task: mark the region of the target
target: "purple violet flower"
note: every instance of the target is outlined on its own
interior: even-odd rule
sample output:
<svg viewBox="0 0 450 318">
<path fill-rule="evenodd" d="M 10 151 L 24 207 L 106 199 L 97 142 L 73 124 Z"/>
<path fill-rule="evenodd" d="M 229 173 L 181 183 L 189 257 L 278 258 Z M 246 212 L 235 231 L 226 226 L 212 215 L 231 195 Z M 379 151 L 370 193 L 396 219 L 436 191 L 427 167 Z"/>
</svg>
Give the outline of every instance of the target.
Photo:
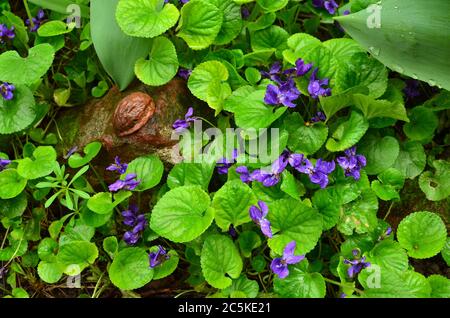
<svg viewBox="0 0 450 318">
<path fill-rule="evenodd" d="M 305 64 L 303 60 L 300 57 L 296 62 L 296 68 L 295 66 L 296 75 L 299 76 L 303 76 L 309 72 L 312 69 L 313 65 L 312 63 Z"/>
<path fill-rule="evenodd" d="M 229 227 L 228 233 L 234 241 L 236 238 L 237 240 L 238 234 L 235 228 L 231 223 Z"/>
<path fill-rule="evenodd" d="M 245 183 L 248 183 L 252 181 L 250 173 L 247 167 L 245 166 L 240 166 L 236 168 L 236 174 L 237 172 L 240 176 L 241 181 Z"/>
<path fill-rule="evenodd" d="M 311 118 L 310 122 L 313 123 L 321 122 L 325 122 L 327 119 L 326 115 L 322 112 L 318 111 L 320 112 L 315 113 L 317 114 Z"/>
<path fill-rule="evenodd" d="M 110 192 L 116 192 L 123 189 L 123 190 L 127 190 L 131 191 L 135 189 L 140 183 L 140 181 L 138 180 L 134 180 L 138 177 L 137 176 L 136 174 L 127 174 L 124 180 L 118 180 L 112 184 L 108 187 Z"/>
<path fill-rule="evenodd" d="M 128 226 L 133 227 L 132 231 L 127 231 L 124 235 L 123 239 L 128 245 L 132 245 L 136 244 L 140 237 L 142 233 L 148 225 L 147 219 L 146 219 L 144 214 L 138 214 L 138 206 L 134 204 L 131 204 L 128 209 L 122 212 L 124 219 L 123 223 Z"/>
<path fill-rule="evenodd" d="M 371 262 L 366 262 L 366 257 L 359 258 L 358 255 L 359 255 L 359 251 L 355 249 L 355 250 L 352 251 L 353 257 L 354 255 L 354 260 L 352 260 L 344 259 L 344 264 L 347 264 L 352 265 L 348 268 L 347 273 L 350 278 L 352 278 L 359 274 L 362 270 L 363 269 L 371 266 Z"/>
<path fill-rule="evenodd" d="M 192 116 L 194 111 L 192 107 L 190 107 L 185 115 L 185 119 L 179 119 L 174 122 L 173 126 L 172 126 L 175 131 L 179 133 L 190 127 L 190 123 L 191 123 L 198 119 L 197 118 Z"/>
<path fill-rule="evenodd" d="M 262 169 L 258 169 L 252 172 L 250 176 L 253 181 L 257 181 L 263 183 L 264 186 L 269 187 L 273 186 L 279 183 L 281 177 L 281 173 L 285 170 L 288 164 L 290 156 L 291 155 L 289 151 L 285 150 L 272 164 L 270 170 Z"/>
<path fill-rule="evenodd" d="M 158 266 L 164 262 L 166 260 L 170 258 L 166 251 L 162 246 L 158 246 L 158 251 L 156 252 L 150 252 L 149 255 L 150 268 L 154 268 Z"/>
<path fill-rule="evenodd" d="M 13 26 L 9 29 L 6 24 L 0 24 L 0 44 L 1 44 L 5 43 L 5 39 L 7 40 L 11 40 L 15 38 L 15 31 L 14 33 L 15 27 Z"/>
<path fill-rule="evenodd" d="M 300 91 L 298 90 L 294 81 L 291 77 L 290 79 L 278 86 L 271 84 L 268 85 L 264 99 L 264 103 L 271 105 L 283 105 L 287 107 L 292 108 L 297 107 L 293 102 L 301 95 Z"/>
<path fill-rule="evenodd" d="M 121 175 L 125 173 L 128 167 L 128 164 L 126 163 L 121 163 L 121 159 L 117 156 L 115 158 L 115 163 L 111 165 L 106 168 L 107 171 L 116 171 Z"/>
<path fill-rule="evenodd" d="M 415 80 L 406 80 L 406 86 L 403 91 L 406 95 L 408 99 L 412 99 L 421 95 L 419 89 L 419 81 Z"/>
<path fill-rule="evenodd" d="M 330 14 L 335 14 L 337 7 L 338 9 L 338 4 L 334 1 L 336 0 L 312 0 L 312 3 L 314 7 L 319 8 L 323 8 L 327 10 Z"/>
<path fill-rule="evenodd" d="M 315 68 L 311 75 L 308 87 L 308 91 L 311 97 L 315 99 L 316 99 L 320 96 L 330 96 L 331 94 L 331 89 L 329 88 L 325 88 L 322 86 L 328 86 L 329 82 L 329 78 L 320 79 L 322 80 L 317 79 L 317 76 L 318 68 Z"/>
<path fill-rule="evenodd" d="M 282 257 L 273 259 L 270 266 L 271 270 L 276 274 L 277 274 L 280 279 L 283 279 L 289 275 L 289 271 L 288 266 L 290 264 L 295 264 L 300 262 L 306 257 L 303 255 L 294 255 L 295 250 L 296 246 L 296 242 L 292 241 L 286 245 L 285 249 L 284 249 Z"/>
<path fill-rule="evenodd" d="M 379 236 L 378 241 L 384 240 L 386 238 L 390 236 L 392 232 L 392 228 L 390 227 L 388 227 L 384 233 Z"/>
<path fill-rule="evenodd" d="M 270 221 L 269 221 L 265 218 L 267 215 L 269 210 L 267 204 L 263 201 L 259 200 L 258 203 L 259 208 L 256 206 L 251 206 L 249 209 L 249 213 L 251 218 L 260 228 L 262 232 L 266 237 L 271 238 L 273 237 L 272 231 L 270 225 Z"/>
<path fill-rule="evenodd" d="M 72 155 L 78 151 L 78 146 L 72 146 L 74 147 L 70 148 L 64 156 L 63 158 L 66 160 L 70 158 Z"/>
<path fill-rule="evenodd" d="M 244 4 L 242 7 L 241 5 L 241 13 L 242 19 L 246 20 L 250 15 L 250 10 L 249 12 L 248 6 L 247 8 Z"/>
<path fill-rule="evenodd" d="M 300 172 L 308 175 L 310 180 L 312 183 L 320 185 L 321 189 L 326 188 L 329 182 L 328 175 L 335 170 L 335 165 L 334 161 L 328 162 L 318 158 L 315 167 L 308 159 L 304 158 L 300 163 L 296 162 L 294 168 Z"/>
<path fill-rule="evenodd" d="M 0 158 L 0 172 L 4 170 L 11 162 L 11 160 L 5 159 Z"/>
<path fill-rule="evenodd" d="M 280 62 L 278 61 L 277 61 L 273 63 L 268 72 L 266 71 L 260 71 L 260 75 L 261 73 L 262 77 L 267 78 L 277 83 L 281 83 L 280 74 L 281 76 L 281 71 L 282 67 Z"/>
<path fill-rule="evenodd" d="M 26 19 L 25 24 L 30 27 L 30 32 L 36 32 L 39 28 L 42 23 L 43 23 L 45 16 L 45 14 L 43 10 L 41 8 L 38 12 L 36 17 L 32 18 L 33 26 L 31 24 L 29 19 Z"/>
<path fill-rule="evenodd" d="M 360 179 L 360 169 L 366 166 L 366 158 L 362 155 L 356 155 L 356 147 L 352 147 L 344 151 L 345 155 L 340 157 L 336 158 L 336 160 L 340 166 L 344 169 L 346 177 L 352 176 L 356 180 Z"/>
<path fill-rule="evenodd" d="M 231 160 L 229 160 L 226 158 L 225 157 L 218 160 L 216 166 L 217 166 L 217 170 L 219 174 L 228 174 L 228 171 L 230 167 L 234 164 L 238 155 L 238 150 L 236 149 L 234 149 L 232 153 Z"/>
<path fill-rule="evenodd" d="M 192 70 L 180 67 L 177 74 L 178 76 L 186 80 L 188 80 L 192 72 Z"/>
<path fill-rule="evenodd" d="M 14 96 L 15 86 L 7 82 L 3 82 L 0 86 L 0 93 L 5 100 L 12 100 Z"/>
</svg>

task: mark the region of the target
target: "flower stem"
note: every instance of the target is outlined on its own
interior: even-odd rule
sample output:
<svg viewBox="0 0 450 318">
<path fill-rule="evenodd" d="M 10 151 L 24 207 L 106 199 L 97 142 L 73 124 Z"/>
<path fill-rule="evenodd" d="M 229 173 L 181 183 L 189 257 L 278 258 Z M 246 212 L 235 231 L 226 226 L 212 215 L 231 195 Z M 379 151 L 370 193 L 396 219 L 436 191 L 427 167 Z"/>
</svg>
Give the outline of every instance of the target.
<svg viewBox="0 0 450 318">
<path fill-rule="evenodd" d="M 324 276 L 324 280 L 329 283 L 332 284 L 345 288 L 349 288 L 355 291 L 360 294 L 362 294 L 365 292 L 357 288 L 346 285 L 334 280 L 329 279 L 325 277 Z"/>
<path fill-rule="evenodd" d="M 31 14 L 31 12 L 28 5 L 28 0 L 23 0 L 24 6 L 28 17 L 30 22 L 30 25 L 33 29 L 34 25 L 33 18 Z"/>
</svg>

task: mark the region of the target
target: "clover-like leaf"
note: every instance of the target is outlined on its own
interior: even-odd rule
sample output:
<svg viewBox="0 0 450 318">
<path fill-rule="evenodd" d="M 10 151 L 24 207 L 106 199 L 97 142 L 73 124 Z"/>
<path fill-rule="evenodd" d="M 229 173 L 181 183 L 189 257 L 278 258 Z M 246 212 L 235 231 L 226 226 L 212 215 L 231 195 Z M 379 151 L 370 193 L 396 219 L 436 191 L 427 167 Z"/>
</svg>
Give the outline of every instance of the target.
<svg viewBox="0 0 450 318">
<path fill-rule="evenodd" d="M 27 180 L 18 174 L 17 170 L 13 169 L 7 169 L 0 172 L 0 199 L 10 199 L 14 198 L 20 194 L 25 188 L 27 184 Z"/>
<path fill-rule="evenodd" d="M 251 221 L 249 214 L 249 208 L 257 202 L 256 197 L 250 187 L 239 180 L 233 180 L 228 182 L 215 193 L 211 206 L 215 211 L 215 220 L 218 226 L 223 230 L 227 230 L 231 224 L 235 227 Z"/>
<path fill-rule="evenodd" d="M 87 164 L 93 159 L 97 156 L 101 149 L 102 145 L 100 142 L 95 141 L 86 145 L 83 150 L 84 154 L 85 154 L 83 158 L 79 153 L 75 153 L 69 157 L 68 162 L 69 166 L 72 168 L 76 169 L 81 167 Z"/>
<path fill-rule="evenodd" d="M 198 50 L 203 49 L 211 45 L 215 40 L 221 29 L 224 17 L 222 11 L 215 5 L 207 1 L 201 0 L 192 0 L 185 4 L 182 9 L 180 22 L 178 27 L 179 31 L 177 35 L 183 39 L 188 44 L 191 49 Z"/>
<path fill-rule="evenodd" d="M 117 6 L 116 13 L 116 19 L 123 32 L 131 36 L 138 37 L 152 38 L 162 34 L 170 28 L 174 26 L 178 20 L 179 16 L 179 12 L 175 5 L 169 3 L 165 5 L 164 0 L 120 0 Z"/>
<path fill-rule="evenodd" d="M 135 72 L 138 78 L 144 83 L 151 86 L 160 86 L 165 84 L 171 80 L 176 75 L 178 68 L 178 61 L 175 47 L 170 40 L 162 36 L 153 39 L 153 40 L 149 58 L 147 59 L 142 58 L 136 61 Z"/>
<path fill-rule="evenodd" d="M 32 158 L 26 158 L 18 160 L 18 164 L 17 171 L 22 177 L 30 180 L 40 178 L 48 175 L 53 172 L 54 166 L 56 162 L 57 155 L 55 149 L 50 146 L 39 146 L 34 150 Z"/>
<path fill-rule="evenodd" d="M 33 123 L 36 117 L 36 109 L 34 97 L 30 89 L 23 85 L 17 85 L 16 89 L 14 92 L 14 98 L 11 100 L 5 100 L 4 98 L 0 98 L 0 134 L 11 134 L 23 130 Z"/>
<path fill-rule="evenodd" d="M 8 51 L 0 55 L 0 81 L 8 82 L 19 85 L 20 84 L 30 85 L 38 81 L 49 69 L 53 62 L 55 51 L 51 44 L 39 44 L 30 49 L 26 58 L 22 58 L 16 50 Z"/>
<path fill-rule="evenodd" d="M 433 257 L 435 255 L 439 253 L 444 246 L 447 238 L 447 231 L 444 223 L 438 215 L 434 213 L 426 211 L 411 213 L 401 221 L 398 227 L 397 234 L 397 238 L 401 246 L 407 250 L 410 257 L 421 259 Z"/>
<path fill-rule="evenodd" d="M 139 186 L 134 190 L 139 191 L 144 191 L 152 188 L 156 186 L 160 181 L 164 172 L 164 167 L 162 162 L 157 155 L 147 155 L 149 156 L 139 157 L 130 162 L 127 169 L 126 174 L 137 174 L 137 180 L 141 180 Z"/>
<path fill-rule="evenodd" d="M 210 199 L 207 193 L 203 191 L 200 186 L 180 186 L 166 193 L 158 202 L 153 209 L 150 224 L 151 229 L 161 236 L 175 242 L 188 242 L 200 236 L 210 225 L 214 216 L 214 210 L 210 208 Z"/>
<path fill-rule="evenodd" d="M 132 247 L 130 248 L 126 248 L 120 251 L 115 257 L 108 271 L 112 283 L 122 290 L 133 290 L 144 286 L 152 280 L 154 272 L 150 267 L 148 255 L 144 249 L 136 247 Z"/>
<path fill-rule="evenodd" d="M 435 173 L 428 171 L 421 174 L 419 180 L 419 185 L 421 189 L 425 194 L 428 200 L 435 201 L 442 200 L 450 196 L 450 162 L 442 160 L 437 160 L 432 163 L 435 169 Z"/>
<path fill-rule="evenodd" d="M 273 238 L 269 239 L 268 244 L 271 249 L 276 253 L 281 255 L 286 245 L 295 239 L 296 243 L 296 254 L 305 254 L 313 249 L 317 243 L 322 233 L 322 218 L 316 209 L 310 207 L 305 204 L 294 199 L 281 199 L 273 202 L 269 204 L 269 211 L 267 218 L 271 223 L 272 230 L 274 234 Z"/>
<path fill-rule="evenodd" d="M 286 278 L 282 279 L 275 277 L 274 282 L 274 289 L 277 294 L 285 298 L 324 298 L 326 293 L 326 285 L 323 276 L 319 273 L 311 273 L 306 270 L 308 266 L 307 261 L 303 261 L 300 263 L 295 265 L 289 266 L 289 274 Z"/>
<path fill-rule="evenodd" d="M 342 151 L 351 147 L 357 143 L 364 135 L 369 127 L 369 123 L 367 121 L 362 115 L 357 112 L 352 112 L 349 119 L 338 126 L 338 127 L 333 133 L 332 138 L 328 139 L 326 146 L 328 150 L 333 152 Z"/>
<path fill-rule="evenodd" d="M 207 237 L 204 243 L 201 253 L 201 265 L 203 274 L 207 282 L 213 287 L 222 289 L 232 285 L 232 278 L 238 278 L 240 275 L 243 267 L 243 263 L 238 250 L 231 239 L 226 236 L 213 234 Z"/>
</svg>

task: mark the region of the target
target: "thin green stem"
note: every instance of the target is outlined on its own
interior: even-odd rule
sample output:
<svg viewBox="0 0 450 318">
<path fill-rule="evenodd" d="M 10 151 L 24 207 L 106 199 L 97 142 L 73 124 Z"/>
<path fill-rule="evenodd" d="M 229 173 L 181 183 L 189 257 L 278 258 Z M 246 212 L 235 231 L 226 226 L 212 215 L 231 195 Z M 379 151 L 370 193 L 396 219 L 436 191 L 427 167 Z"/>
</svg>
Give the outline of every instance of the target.
<svg viewBox="0 0 450 318">
<path fill-rule="evenodd" d="M 28 17 L 30 22 L 30 26 L 33 27 L 34 27 L 33 16 L 32 17 L 31 12 L 28 5 L 28 1 L 27 0 L 23 0 L 24 6 Z"/>
<path fill-rule="evenodd" d="M 329 279 L 325 277 L 324 276 L 324 280 L 329 283 L 332 284 L 345 288 L 347 288 L 351 289 L 360 294 L 362 294 L 365 292 L 357 288 L 346 285 L 334 280 Z"/>
<path fill-rule="evenodd" d="M 386 220 L 388 216 L 389 216 L 391 211 L 394 204 L 394 203 L 393 201 L 390 205 L 390 206 L 385 216 L 384 216 L 383 220 Z"/>
</svg>

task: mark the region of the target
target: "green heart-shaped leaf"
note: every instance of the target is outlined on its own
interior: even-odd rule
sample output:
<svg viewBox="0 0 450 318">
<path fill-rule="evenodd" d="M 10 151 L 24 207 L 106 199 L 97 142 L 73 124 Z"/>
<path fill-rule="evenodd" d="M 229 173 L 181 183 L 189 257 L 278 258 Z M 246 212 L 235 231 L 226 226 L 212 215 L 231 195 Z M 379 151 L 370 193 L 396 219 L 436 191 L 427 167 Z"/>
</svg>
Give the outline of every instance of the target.
<svg viewBox="0 0 450 318">
<path fill-rule="evenodd" d="M 119 288 L 123 290 L 133 290 L 144 286 L 152 280 L 154 272 L 150 267 L 148 255 L 144 249 L 135 247 L 130 248 L 126 248 L 120 251 L 115 257 L 108 271 L 112 283 Z"/>
<path fill-rule="evenodd" d="M 174 189 L 166 193 L 158 202 L 153 209 L 151 217 L 150 227 L 161 236 L 175 242 L 188 242 L 200 236 L 210 225 L 214 216 L 214 210 L 210 208 L 210 200 L 209 195 L 198 186 L 182 186 Z"/>
<path fill-rule="evenodd" d="M 231 285 L 233 281 L 229 278 L 238 278 L 240 275 L 243 267 L 243 263 L 238 250 L 231 239 L 229 237 L 222 235 L 211 235 L 206 238 L 201 253 L 201 267 L 206 280 L 211 286 L 222 289 Z"/>
<path fill-rule="evenodd" d="M 269 212 L 266 218 L 270 221 L 274 236 L 268 242 L 269 247 L 276 253 L 281 255 L 286 245 L 292 241 L 296 241 L 296 254 L 300 255 L 311 251 L 317 243 L 322 233 L 322 217 L 316 210 L 294 199 L 281 199 L 273 202 L 269 204 Z"/>
<path fill-rule="evenodd" d="M 179 17 L 179 10 L 172 4 L 164 4 L 164 0 L 120 0 L 117 6 L 116 13 L 116 18 L 119 25 L 123 32 L 131 36 L 138 37 L 152 38 L 162 34 L 175 25 Z"/>
<path fill-rule="evenodd" d="M 100 151 L 102 146 L 101 142 L 93 142 L 91 143 L 90 143 L 84 147 L 83 151 L 85 155 L 84 157 L 77 153 L 76 153 L 69 157 L 68 163 L 70 167 L 76 169 L 81 167 L 89 163 L 92 159 L 96 157 Z"/>
<path fill-rule="evenodd" d="M 19 175 L 15 169 L 7 169 L 0 172 L 0 199 L 10 199 L 14 198 L 20 194 L 25 188 L 27 184 L 27 180 Z"/>
<path fill-rule="evenodd" d="M 14 92 L 14 98 L 11 100 L 6 100 L 0 97 L 0 134 L 11 134 L 23 130 L 33 123 L 36 117 L 36 110 L 35 101 L 32 92 L 28 87 L 19 84 Z"/>
<path fill-rule="evenodd" d="M 38 81 L 49 69 L 53 62 L 55 52 L 53 48 L 50 44 L 39 44 L 30 49 L 26 58 L 22 58 L 16 51 L 8 51 L 0 55 L 0 81 L 9 82 L 15 84 L 21 84 L 30 85 Z"/>
<path fill-rule="evenodd" d="M 169 39 L 161 36 L 153 39 L 150 55 L 148 60 L 142 58 L 136 61 L 135 72 L 138 78 L 144 83 L 151 86 L 158 86 L 163 85 L 170 81 L 176 74 L 178 69 L 178 61 L 175 47 Z"/>
<path fill-rule="evenodd" d="M 447 231 L 444 223 L 438 215 L 434 213 L 426 211 L 411 213 L 401 221 L 398 227 L 397 234 L 397 238 L 401 246 L 407 250 L 410 257 L 421 259 L 433 257 L 435 255 L 439 253 L 445 244 L 447 236 Z"/>
<path fill-rule="evenodd" d="M 178 36 L 185 40 L 189 47 L 195 50 L 203 49 L 211 45 L 221 30 L 223 19 L 223 15 L 220 9 L 213 4 L 202 0 L 192 0 L 185 4 L 182 9 L 180 22 L 178 27 L 179 31 Z"/>
<path fill-rule="evenodd" d="M 33 154 L 33 158 L 25 158 L 18 161 L 18 165 L 17 170 L 20 175 L 25 178 L 31 180 L 40 178 L 48 175 L 53 172 L 54 166 L 56 162 L 57 154 L 54 148 L 50 146 L 39 146 L 34 150 Z"/>
<path fill-rule="evenodd" d="M 237 226 L 251 221 L 249 214 L 249 207 L 256 204 L 257 200 L 250 187 L 239 180 L 232 180 L 234 181 L 229 181 L 215 193 L 211 206 L 215 211 L 215 220 L 218 226 L 224 231 L 228 230 L 230 225 Z"/>
</svg>

